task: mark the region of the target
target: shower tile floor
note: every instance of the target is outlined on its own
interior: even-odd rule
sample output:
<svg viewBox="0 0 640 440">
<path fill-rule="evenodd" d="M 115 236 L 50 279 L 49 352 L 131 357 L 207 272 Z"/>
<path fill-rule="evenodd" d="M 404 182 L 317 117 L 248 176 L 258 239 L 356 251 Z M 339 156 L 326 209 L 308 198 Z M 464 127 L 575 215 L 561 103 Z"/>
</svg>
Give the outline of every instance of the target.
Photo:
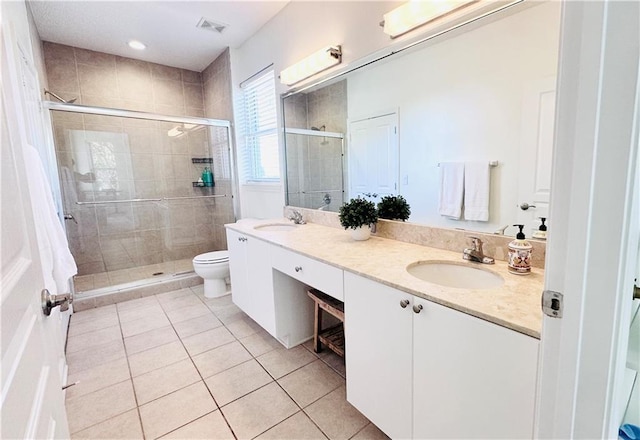
<svg viewBox="0 0 640 440">
<path fill-rule="evenodd" d="M 66 404 L 72 438 L 114 438 L 141 439 L 170 438 L 193 439 L 386 439 L 388 438 L 345 400 L 345 369 L 343 359 L 327 350 L 319 354 L 313 353 L 310 342 L 287 350 L 232 303 L 230 295 L 215 299 L 206 299 L 200 285 L 193 287 L 75 313 L 71 319 L 66 349 L 69 368 L 68 383 L 79 382 L 67 389 Z"/>
<path fill-rule="evenodd" d="M 172 261 L 126 269 L 117 270 L 85 275 L 79 275 L 74 277 L 74 282 L 76 293 L 81 295 L 84 292 L 96 289 L 152 278 L 159 273 L 166 274 L 170 274 L 188 271 L 193 271 L 192 259 L 181 259 Z"/>
</svg>

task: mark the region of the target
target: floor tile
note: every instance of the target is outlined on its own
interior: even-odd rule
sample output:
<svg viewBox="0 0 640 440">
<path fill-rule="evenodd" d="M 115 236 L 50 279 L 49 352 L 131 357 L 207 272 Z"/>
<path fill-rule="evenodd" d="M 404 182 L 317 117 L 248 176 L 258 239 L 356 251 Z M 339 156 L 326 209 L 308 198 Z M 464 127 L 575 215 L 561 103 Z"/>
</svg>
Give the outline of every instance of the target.
<svg viewBox="0 0 640 440">
<path fill-rule="evenodd" d="M 389 440 L 390 438 L 385 434 L 377 427 L 373 423 L 369 423 L 367 426 L 360 431 L 354 436 L 351 438 L 354 440 Z"/>
<path fill-rule="evenodd" d="M 194 294 L 203 296 L 204 292 L 204 284 L 199 284 L 195 286 L 191 286 L 190 288 Z"/>
<path fill-rule="evenodd" d="M 124 343 L 126 348 L 127 353 L 130 357 L 133 354 L 162 345 L 179 340 L 178 336 L 171 325 L 135 335 L 124 339 Z"/>
<path fill-rule="evenodd" d="M 102 365 L 108 362 L 126 357 L 123 340 L 116 340 L 111 342 L 76 352 L 67 354 L 66 357 L 70 375 L 91 368 Z"/>
<path fill-rule="evenodd" d="M 122 302 L 118 303 L 117 306 L 118 312 L 121 312 L 141 307 L 144 307 L 152 305 L 157 305 L 159 304 L 157 300 L 154 296 L 147 296 L 149 297 L 140 298 Z"/>
<path fill-rule="evenodd" d="M 348 439 L 366 426 L 369 422 L 364 416 L 346 401 L 346 388 L 343 386 L 305 408 L 304 410 L 320 429 L 331 439 Z"/>
<path fill-rule="evenodd" d="M 117 313 L 111 313 L 106 315 L 97 317 L 94 319 L 89 319 L 84 321 L 76 322 L 73 318 L 74 314 L 70 322 L 68 336 L 72 337 L 97 330 L 119 325 L 119 321 Z"/>
<path fill-rule="evenodd" d="M 300 411 L 267 431 L 256 438 L 260 440 L 298 440 L 302 439 L 309 440 L 326 440 L 327 438 L 309 418 L 304 412 Z"/>
<path fill-rule="evenodd" d="M 220 327 L 193 335 L 183 339 L 183 342 L 187 350 L 191 356 L 207 351 L 236 340 L 232 334 L 224 327 Z"/>
<path fill-rule="evenodd" d="M 215 298 L 207 298 L 203 296 L 203 284 L 202 286 L 202 292 L 196 292 L 204 302 L 211 310 L 215 312 L 220 311 L 231 309 L 235 311 L 241 310 L 234 304 L 232 299 L 232 295 L 226 295 L 221 297 Z"/>
<path fill-rule="evenodd" d="M 264 330 L 261 330 L 254 334 L 243 338 L 239 340 L 246 349 L 255 357 L 259 356 L 266 353 L 279 348 L 283 348 L 281 343 Z"/>
<path fill-rule="evenodd" d="M 227 440 L 234 440 L 235 438 L 219 410 L 217 410 L 202 417 L 162 437 L 164 439 L 204 439 Z"/>
<path fill-rule="evenodd" d="M 180 289 L 155 295 L 157 300 L 161 305 L 181 297 L 188 296 L 192 296 L 192 291 L 187 288 L 183 289 Z"/>
<path fill-rule="evenodd" d="M 213 309 L 210 304 L 206 304 L 214 313 L 225 325 L 242 318 L 247 316 L 244 312 L 235 305 L 234 304 L 228 305 L 224 307 Z"/>
<path fill-rule="evenodd" d="M 313 362 L 279 379 L 278 382 L 282 387 L 293 399 L 302 409 L 332 391 L 345 384 L 345 380 L 320 360 L 318 359 Z"/>
<path fill-rule="evenodd" d="M 171 310 L 175 310 L 186 307 L 196 305 L 204 305 L 200 299 L 196 295 L 192 293 L 190 289 L 183 289 L 188 294 L 181 296 L 163 300 L 159 299 L 162 307 L 165 311 Z"/>
<path fill-rule="evenodd" d="M 198 355 L 192 358 L 196 366 L 203 378 L 207 378 L 242 363 L 247 361 L 252 358 L 250 354 L 240 343 L 236 341 Z"/>
<path fill-rule="evenodd" d="M 212 313 L 203 303 L 199 302 L 194 305 L 190 305 L 176 309 L 166 309 L 166 313 L 170 321 L 175 324 L 184 321 Z M 198 302 L 197 298 L 195 298 Z"/>
<path fill-rule="evenodd" d="M 93 347 L 122 339 L 121 331 L 119 325 L 113 326 L 75 336 L 69 336 L 67 339 L 66 353 L 71 353 L 91 348 Z"/>
<path fill-rule="evenodd" d="M 124 337 L 128 337 L 147 332 L 156 329 L 164 327 L 170 324 L 170 322 L 164 314 L 160 315 L 152 315 L 126 322 L 121 322 L 122 333 Z"/>
<path fill-rule="evenodd" d="M 129 363 L 132 376 L 135 377 L 148 372 L 177 362 L 184 359 L 188 358 L 188 354 L 180 342 L 174 342 L 160 346 L 129 356 Z"/>
<path fill-rule="evenodd" d="M 226 418 L 237 437 L 241 439 L 250 439 L 269 429 L 297 412 L 299 408 L 295 404 L 277 384 L 273 383 L 253 392 L 229 404 L 221 409 Z"/>
<path fill-rule="evenodd" d="M 127 309 L 123 311 L 119 311 L 118 313 L 121 323 L 126 323 L 143 319 L 166 315 L 165 314 L 164 311 L 160 305 L 156 303 L 156 304 L 147 305 L 138 307 L 131 309 Z"/>
<path fill-rule="evenodd" d="M 174 329 L 181 338 L 185 338 L 189 336 L 219 327 L 223 325 L 212 313 L 208 313 L 202 316 L 176 323 L 173 324 Z"/>
<path fill-rule="evenodd" d="M 71 324 L 78 324 L 83 322 L 96 320 L 104 318 L 108 316 L 117 316 L 116 304 L 110 305 L 94 308 L 74 313 L 71 317 Z"/>
<path fill-rule="evenodd" d="M 69 428 L 71 433 L 80 431 L 98 423 L 102 422 L 136 407 L 132 384 L 130 380 L 81 396 L 66 401 L 68 416 Z"/>
<path fill-rule="evenodd" d="M 190 359 L 185 360 L 157 369 L 133 378 L 134 389 L 137 397 L 138 405 L 141 405 L 197 382 L 202 379 Z"/>
<path fill-rule="evenodd" d="M 69 374 L 67 381 L 69 383 L 79 382 L 77 384 L 68 388 L 66 392 L 66 399 L 70 399 L 93 392 L 111 385 L 131 379 L 127 359 L 123 357 L 114 361 L 109 362 L 73 374 Z"/>
<path fill-rule="evenodd" d="M 226 324 L 226 326 L 231 333 L 238 339 L 246 337 L 256 333 L 263 329 L 263 328 L 249 317 L 243 318 L 242 318 Z"/>
<path fill-rule="evenodd" d="M 341 377 L 346 378 L 346 372 L 345 359 L 327 349 L 325 350 L 329 352 L 325 355 L 321 356 L 321 360 L 339 374 Z"/>
<path fill-rule="evenodd" d="M 142 430 L 137 409 L 133 409 L 110 419 L 92 426 L 84 430 L 75 433 L 71 435 L 72 439 L 143 439 Z"/>
<path fill-rule="evenodd" d="M 154 439 L 172 431 L 204 415 L 217 409 L 215 404 L 204 383 L 201 381 L 170 394 L 148 403 L 139 407 L 144 432 L 146 438 Z"/>
<path fill-rule="evenodd" d="M 205 379 L 205 382 L 219 406 L 223 406 L 273 381 L 271 377 L 262 367 L 259 363 L 252 359 L 248 361 Z"/>
<path fill-rule="evenodd" d="M 290 349 L 283 348 L 274 350 L 258 357 L 257 359 L 273 377 L 277 379 L 313 361 L 318 359 L 302 347 L 298 346 Z"/>
</svg>

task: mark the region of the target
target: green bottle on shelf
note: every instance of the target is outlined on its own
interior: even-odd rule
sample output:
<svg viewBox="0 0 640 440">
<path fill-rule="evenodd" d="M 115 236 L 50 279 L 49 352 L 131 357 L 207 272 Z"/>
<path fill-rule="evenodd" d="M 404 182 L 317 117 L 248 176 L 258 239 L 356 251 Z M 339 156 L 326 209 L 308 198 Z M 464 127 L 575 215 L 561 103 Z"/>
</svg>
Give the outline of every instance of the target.
<svg viewBox="0 0 640 440">
<path fill-rule="evenodd" d="M 202 173 L 202 181 L 204 182 L 204 186 L 207 187 L 212 187 L 214 186 L 213 179 L 213 175 L 209 167 L 205 167 Z"/>
</svg>

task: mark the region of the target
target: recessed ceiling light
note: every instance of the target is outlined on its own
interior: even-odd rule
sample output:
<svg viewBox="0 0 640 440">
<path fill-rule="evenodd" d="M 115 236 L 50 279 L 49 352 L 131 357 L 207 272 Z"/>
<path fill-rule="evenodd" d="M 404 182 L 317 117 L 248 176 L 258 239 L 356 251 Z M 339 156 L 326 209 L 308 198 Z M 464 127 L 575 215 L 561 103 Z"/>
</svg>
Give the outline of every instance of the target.
<svg viewBox="0 0 640 440">
<path fill-rule="evenodd" d="M 146 49 L 146 45 L 139 41 L 135 40 L 130 40 L 128 43 L 129 47 L 130 47 L 137 50 L 142 50 Z"/>
</svg>

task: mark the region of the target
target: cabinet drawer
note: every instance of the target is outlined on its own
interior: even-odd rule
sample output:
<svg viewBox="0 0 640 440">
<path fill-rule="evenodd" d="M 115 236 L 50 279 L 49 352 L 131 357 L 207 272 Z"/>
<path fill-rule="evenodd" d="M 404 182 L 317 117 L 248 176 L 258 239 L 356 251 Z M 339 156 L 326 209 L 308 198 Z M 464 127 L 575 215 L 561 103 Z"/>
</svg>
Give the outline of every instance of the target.
<svg viewBox="0 0 640 440">
<path fill-rule="evenodd" d="M 343 277 L 343 271 L 332 266 L 279 247 L 274 247 L 273 252 L 273 268 L 312 287 L 316 288 L 333 297 L 344 302 Z"/>
</svg>

